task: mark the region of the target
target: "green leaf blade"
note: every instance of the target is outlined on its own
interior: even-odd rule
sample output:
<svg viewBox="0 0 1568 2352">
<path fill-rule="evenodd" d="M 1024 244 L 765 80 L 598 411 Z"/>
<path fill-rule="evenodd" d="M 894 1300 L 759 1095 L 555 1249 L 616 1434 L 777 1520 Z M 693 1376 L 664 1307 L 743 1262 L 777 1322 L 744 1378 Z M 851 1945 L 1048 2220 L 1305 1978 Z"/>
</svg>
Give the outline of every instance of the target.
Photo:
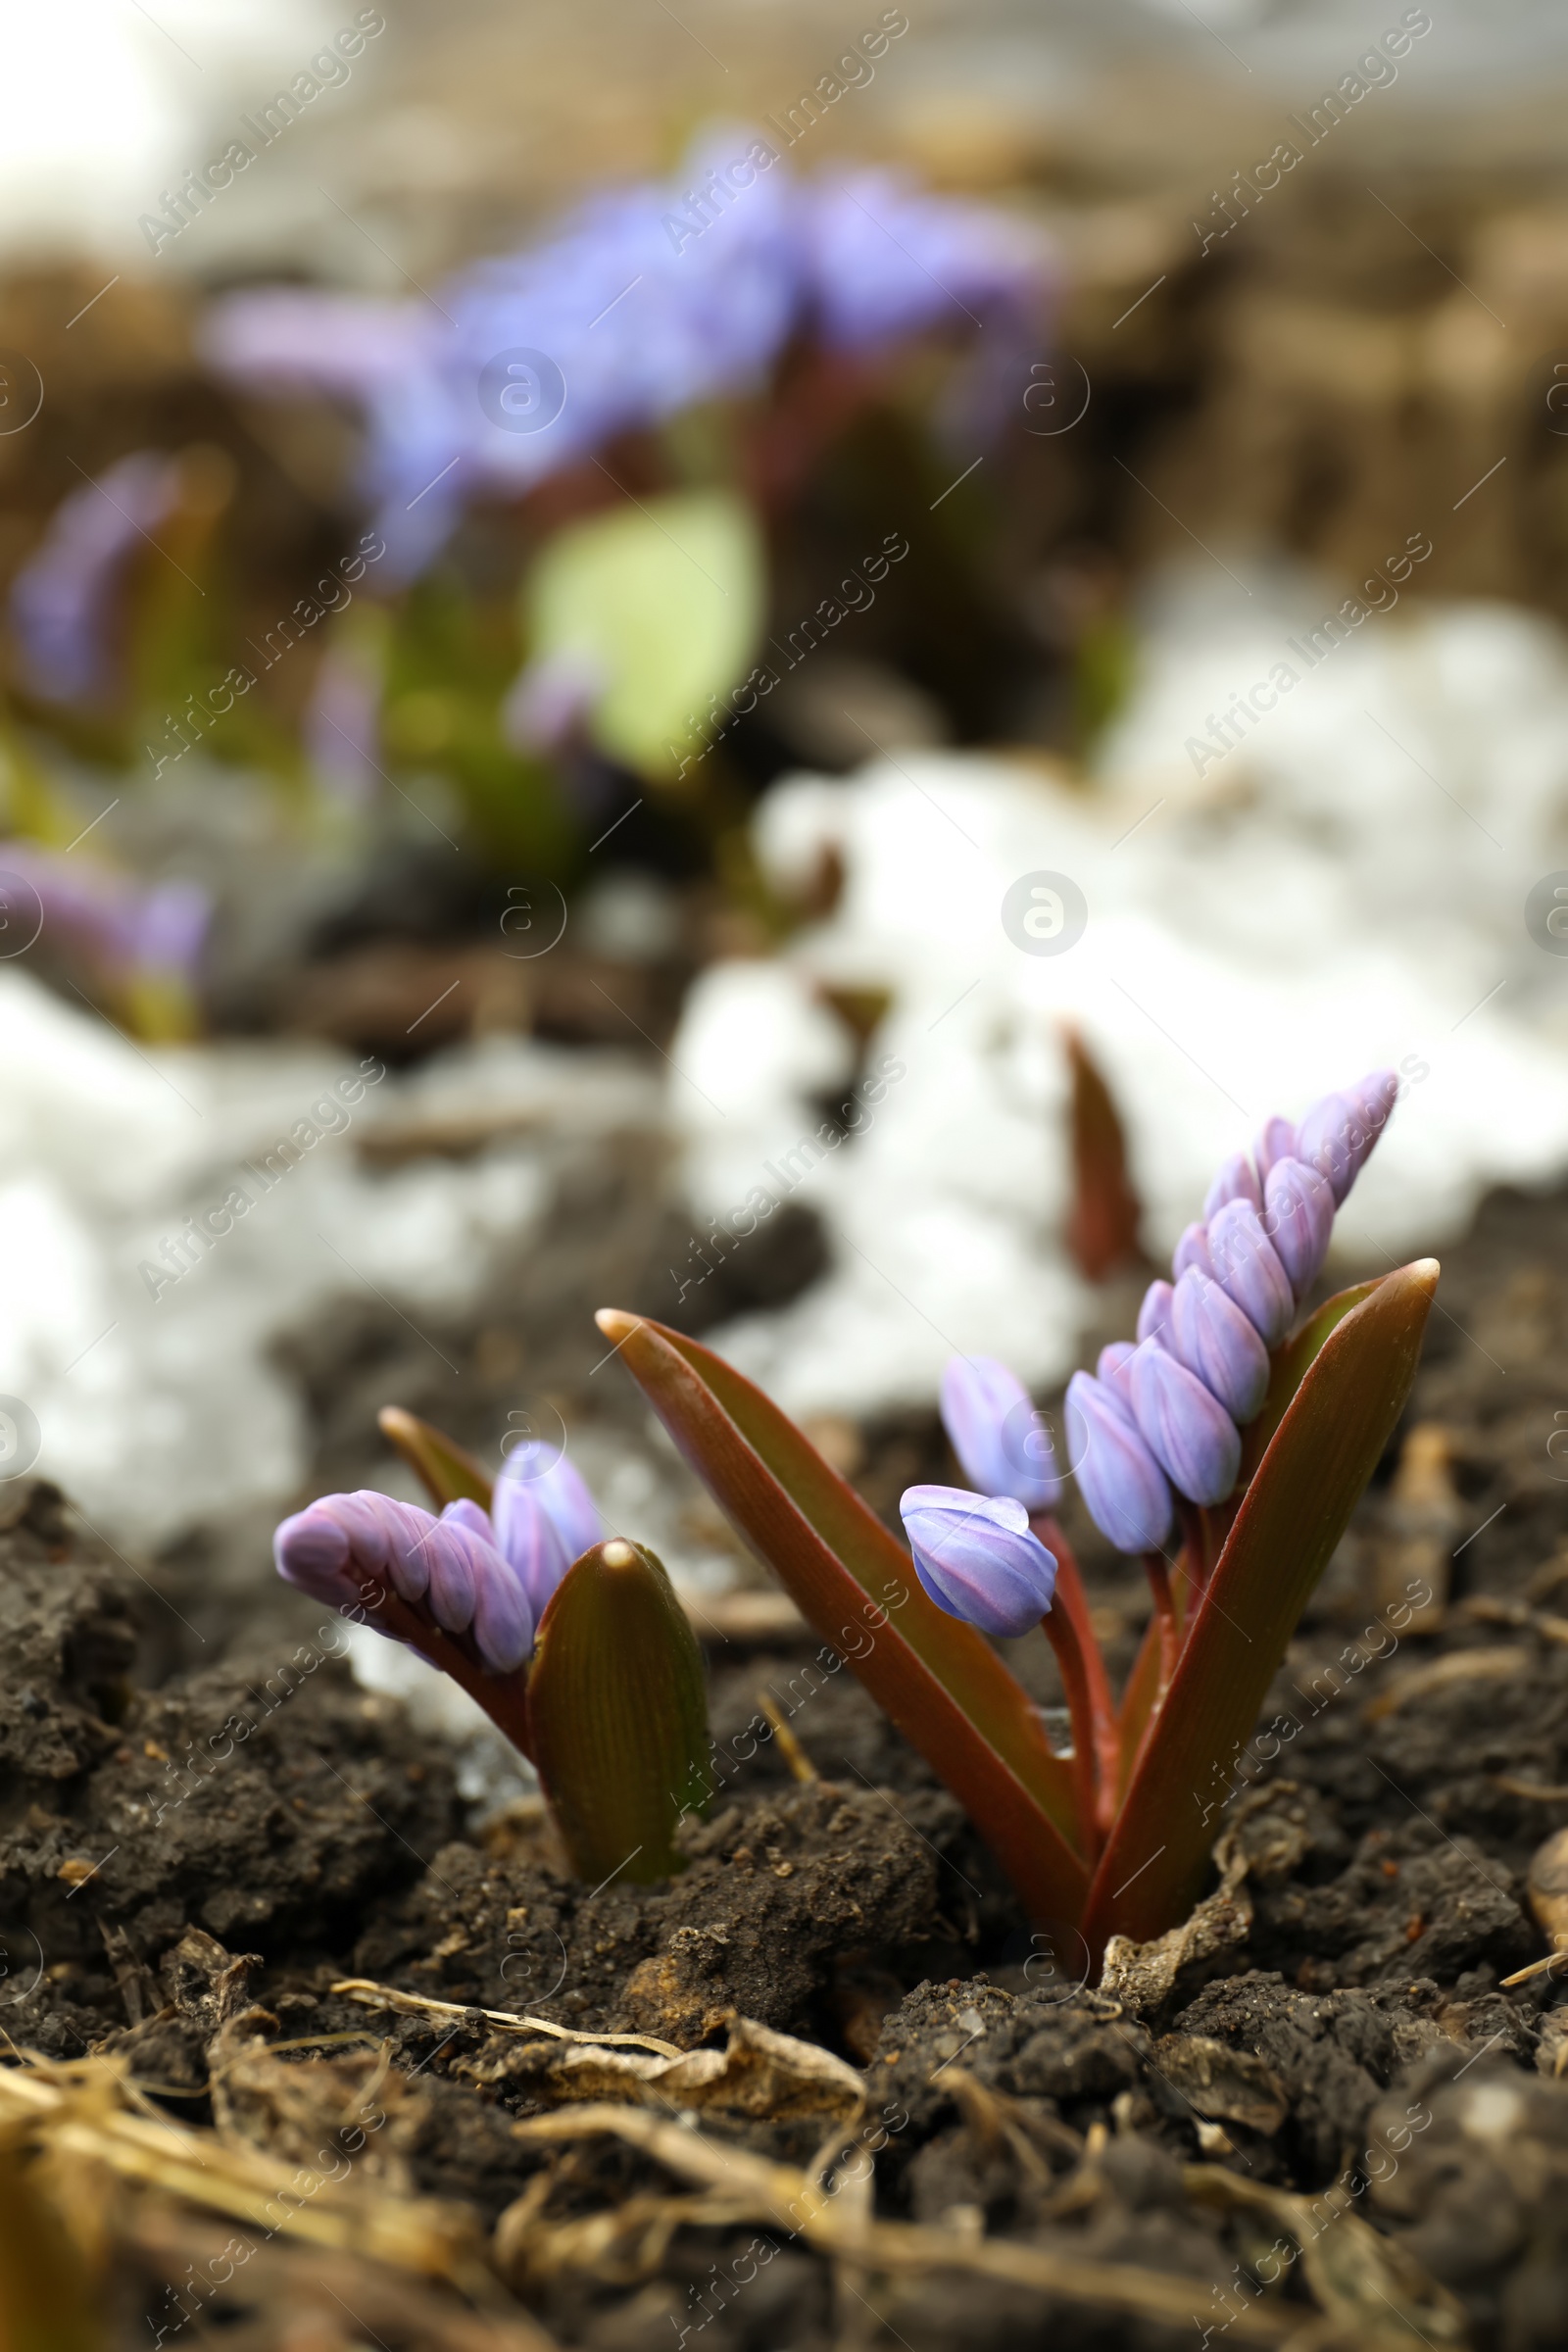
<svg viewBox="0 0 1568 2352">
<path fill-rule="evenodd" d="M 703 1664 L 698 1642 L 661 1561 L 647 1548 L 615 1539 L 587 1550 L 569 1569 L 542 1617 L 526 1694 L 532 1752 L 548 1798 L 577 1873 L 595 1883 L 617 1876 L 642 1885 L 671 1875 L 685 1866 L 673 1838 L 683 1815 L 706 1806 L 713 1792 Z"/>
<path fill-rule="evenodd" d="M 1071 1768 L 1050 1750 L 1036 1709 L 979 1632 L 939 1610 L 920 1588 L 907 1553 L 771 1400 L 701 1344 L 649 1321 L 608 1310 L 598 1318 L 687 1459 L 740 1533 L 775 1573 L 821 1640 L 843 1656 L 884 1710 L 957 1795 L 1037 1918 L 1056 1923 L 1077 1919 L 1088 1874 L 1077 1850 Z"/>
<path fill-rule="evenodd" d="M 1098 1954 L 1112 1933 L 1147 1941 L 1183 1918 L 1199 1890 L 1231 1779 L 1296 1624 L 1399 1418 L 1413 1380 L 1439 1267 L 1429 1258 L 1383 1277 L 1334 1320 L 1285 1409 L 1247 1491 L 1097 1873 L 1083 1928 Z"/>
</svg>

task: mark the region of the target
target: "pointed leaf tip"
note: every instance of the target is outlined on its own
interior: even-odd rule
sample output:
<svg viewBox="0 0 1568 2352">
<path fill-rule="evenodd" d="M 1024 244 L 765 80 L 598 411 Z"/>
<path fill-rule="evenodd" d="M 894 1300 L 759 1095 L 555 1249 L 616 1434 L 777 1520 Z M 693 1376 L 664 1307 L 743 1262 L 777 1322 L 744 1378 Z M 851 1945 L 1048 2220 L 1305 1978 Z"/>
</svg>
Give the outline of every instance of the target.
<svg viewBox="0 0 1568 2352">
<path fill-rule="evenodd" d="M 489 1473 L 475 1457 L 443 1433 L 406 1409 L 391 1405 L 382 1407 L 376 1418 L 383 1435 L 419 1477 L 439 1509 L 456 1500 L 468 1498 L 489 1510 L 494 1487 Z"/>
<path fill-rule="evenodd" d="M 612 1308 L 607 1308 L 596 1311 L 595 1320 L 601 1332 L 618 1347 L 642 1319 L 623 1310 Z"/>
</svg>

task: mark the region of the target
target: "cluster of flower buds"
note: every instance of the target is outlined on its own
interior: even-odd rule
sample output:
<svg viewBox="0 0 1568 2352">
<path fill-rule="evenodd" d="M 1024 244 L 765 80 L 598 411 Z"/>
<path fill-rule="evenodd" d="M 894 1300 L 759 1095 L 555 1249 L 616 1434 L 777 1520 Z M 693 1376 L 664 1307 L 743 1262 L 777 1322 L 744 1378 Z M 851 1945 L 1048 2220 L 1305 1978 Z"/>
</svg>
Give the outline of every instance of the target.
<svg viewBox="0 0 1568 2352">
<path fill-rule="evenodd" d="M 921 1583 L 937 1605 L 996 1636 L 1016 1636 L 1030 1629 L 1053 1604 L 1057 1559 L 1029 1528 L 1030 1513 L 1052 1508 L 1061 1487 L 1049 1432 L 1018 1379 L 1003 1364 L 989 1357 L 952 1359 L 942 1381 L 942 1418 L 961 1467 L 979 1493 L 934 1485 L 910 1487 L 901 1498 L 901 1513 Z"/>
<path fill-rule="evenodd" d="M 1151 1284 L 1138 1318 L 1136 1344 L 1116 1343 L 1101 1351 L 1097 1377 L 1080 1371 L 1068 1385 L 1067 1403 L 1076 1474 L 1093 1519 L 1117 1548 L 1131 1554 L 1161 1548 L 1170 1531 L 1175 1495 L 1206 1507 L 1224 1500 L 1234 1487 L 1241 1460 L 1241 1430 L 1261 1408 L 1269 1384 L 1271 1351 L 1283 1342 L 1323 1265 L 1335 1215 L 1388 1119 L 1398 1088 L 1393 1072 L 1377 1071 L 1349 1090 L 1323 1098 L 1295 1127 L 1278 1116 L 1265 1122 L 1250 1157 L 1238 1153 L 1225 1163 L 1206 1196 L 1203 1221 L 1187 1227 L 1173 1254 L 1173 1281 Z"/>
<path fill-rule="evenodd" d="M 449 1503 L 440 1517 L 372 1490 L 322 1497 L 281 1523 L 274 1537 L 274 1559 L 280 1575 L 315 1597 L 376 1626 L 374 1589 L 383 1584 L 441 1632 L 469 1642 L 482 1666 L 494 1674 L 510 1674 L 529 1657 L 540 1618 L 568 1567 L 604 1536 L 600 1516 L 583 1481 L 565 1458 L 532 1443 L 514 1449 L 497 1481 L 490 1513 L 466 1499 Z"/>
</svg>

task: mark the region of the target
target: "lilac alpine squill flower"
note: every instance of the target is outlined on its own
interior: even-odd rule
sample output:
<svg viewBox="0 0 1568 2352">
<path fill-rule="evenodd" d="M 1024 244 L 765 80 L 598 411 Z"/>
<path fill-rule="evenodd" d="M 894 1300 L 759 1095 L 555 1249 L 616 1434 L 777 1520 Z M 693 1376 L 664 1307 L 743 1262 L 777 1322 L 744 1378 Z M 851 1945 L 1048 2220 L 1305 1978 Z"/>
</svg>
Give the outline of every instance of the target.
<svg viewBox="0 0 1568 2352">
<path fill-rule="evenodd" d="M 1061 1486 L 1048 1430 L 1019 1380 L 996 1358 L 956 1356 L 948 1362 L 941 1384 L 941 1414 L 946 1431 L 963 1473 L 984 1495 L 1009 1496 L 1030 1511 L 1050 1510 L 1059 1498 Z"/>
<path fill-rule="evenodd" d="M 1271 1166 L 1265 1181 L 1264 1226 L 1287 1273 L 1298 1302 L 1303 1299 L 1319 1273 L 1328 1250 L 1336 1206 L 1330 1183 L 1316 1170 L 1293 1156 L 1280 1159 Z"/>
<path fill-rule="evenodd" d="M 1168 1326 L 1174 1293 L 1171 1283 L 1161 1280 L 1156 1280 L 1150 1284 L 1141 1305 L 1136 1327 L 1137 1340 L 1141 1343 L 1152 1337 L 1167 1345 L 1163 1336 Z"/>
<path fill-rule="evenodd" d="M 534 1440 L 513 1448 L 495 1485 L 490 1515 L 496 1544 L 519 1579 L 536 1620 L 540 1618 L 568 1567 L 605 1535 L 601 1516 L 585 1484 L 565 1455 Z"/>
<path fill-rule="evenodd" d="M 1139 1430 L 1177 1492 L 1203 1505 L 1218 1502 L 1232 1490 L 1240 1464 L 1241 1435 L 1227 1411 L 1199 1378 L 1165 1350 L 1147 1344 L 1134 1356 L 1128 1371 Z"/>
<path fill-rule="evenodd" d="M 992 208 L 932 195 L 895 172 L 872 169 L 847 175 L 835 173 L 802 192 L 807 291 L 824 340 L 836 348 L 856 351 L 883 345 L 924 329 L 951 312 L 954 324 L 964 315 L 1036 311 L 1041 291 L 1041 248 L 1025 223 Z"/>
<path fill-rule="evenodd" d="M 534 1619 L 518 1576 L 474 1522 L 483 1518 L 476 1505 L 436 1520 L 429 1512 L 369 1490 L 323 1497 L 283 1521 L 274 1535 L 274 1558 L 279 1574 L 314 1596 L 341 1609 L 368 1607 L 368 1621 L 374 1625 L 373 1603 L 367 1603 L 365 1589 L 384 1577 L 401 1599 L 451 1637 L 470 1636 L 481 1662 L 493 1673 L 508 1674 L 525 1661 L 533 1645 Z"/>
<path fill-rule="evenodd" d="M 1172 1270 L 1177 1279 L 1190 1266 L 1196 1266 L 1211 1280 L 1217 1277 L 1210 1250 L 1207 1228 L 1202 1222 L 1195 1222 L 1184 1229 L 1173 1253 Z"/>
<path fill-rule="evenodd" d="M 939 1607 L 996 1637 L 1014 1637 L 1026 1632 L 1051 1608 L 1056 1577 L 1056 1557 L 1030 1532 L 1026 1506 L 1008 1495 L 986 1496 L 935 1484 L 910 1487 L 901 1497 L 900 1509 L 921 1585 Z"/>
<path fill-rule="evenodd" d="M 1298 1155 L 1297 1127 L 1277 1114 L 1265 1121 L 1254 1144 L 1253 1156 L 1258 1176 L 1265 1183 L 1270 1170 L 1277 1161 Z"/>
<path fill-rule="evenodd" d="M 1388 1118 L 1397 1093 L 1397 1079 L 1391 1070 L 1375 1071 L 1350 1089 L 1324 1097 L 1310 1107 L 1298 1125 L 1296 1156 L 1324 1176 L 1333 1190 L 1336 1205 L 1342 1204 Z"/>
<path fill-rule="evenodd" d="M 1174 1357 L 1201 1382 L 1238 1425 L 1244 1426 L 1255 1416 L 1266 1395 L 1270 1370 L 1268 1352 L 1254 1325 L 1220 1285 L 1205 1278 L 1196 1266 L 1185 1270 L 1174 1291 L 1170 1337 L 1166 1343 Z"/>
<path fill-rule="evenodd" d="M 1226 1160 L 1210 1186 L 1204 1200 L 1204 1217 L 1211 1218 L 1222 1205 L 1233 1200 L 1245 1200 L 1259 1211 L 1264 1203 L 1257 1174 L 1246 1154 L 1236 1153 Z"/>
<path fill-rule="evenodd" d="M 1187 1499 L 1211 1507 L 1231 1493 L 1240 1464 L 1240 1431 L 1260 1409 L 1270 1379 L 1269 1352 L 1283 1342 L 1326 1258 L 1335 1212 L 1386 1123 L 1398 1091 L 1394 1072 L 1381 1070 L 1312 1105 L 1298 1126 L 1278 1116 L 1264 1122 L 1250 1160 L 1238 1153 L 1227 1160 L 1208 1192 L 1205 1220 L 1186 1227 L 1174 1251 L 1175 1286 L 1151 1284 L 1138 1319 L 1139 1347 L 1116 1343 L 1102 1351 L 1099 1382 L 1077 1373 L 1067 1392 L 1083 1431 L 1100 1442 L 1085 1448 L 1078 1479 L 1095 1523 L 1122 1549 L 1151 1548 L 1128 1539 L 1139 1519 L 1130 1501 L 1144 1467 L 1116 1443 L 1118 1415 L 1134 1424 L 1145 1454 Z"/>
<path fill-rule="evenodd" d="M 1283 1339 L 1295 1314 L 1295 1298 L 1288 1275 L 1255 1210 L 1249 1201 L 1234 1199 L 1224 1203 L 1207 1222 L 1208 1246 L 1215 1277 L 1256 1327 L 1270 1349 Z"/>
<path fill-rule="evenodd" d="M 1066 1399 L 1069 1445 L 1080 1489 L 1096 1524 L 1118 1550 L 1134 1554 L 1161 1548 L 1169 1533 L 1174 1509 L 1166 1476 L 1136 1426 L 1129 1397 L 1127 1401 L 1103 1380 L 1079 1371 L 1069 1381 Z"/>
<path fill-rule="evenodd" d="M 121 570 L 172 510 L 178 496 L 178 461 L 157 452 L 141 450 L 118 462 L 97 478 L 71 492 L 54 513 L 42 542 L 18 570 L 10 592 L 10 616 L 27 681 L 45 698 L 62 703 L 101 697 L 112 684 L 113 660 L 109 626 L 115 588 Z"/>
</svg>

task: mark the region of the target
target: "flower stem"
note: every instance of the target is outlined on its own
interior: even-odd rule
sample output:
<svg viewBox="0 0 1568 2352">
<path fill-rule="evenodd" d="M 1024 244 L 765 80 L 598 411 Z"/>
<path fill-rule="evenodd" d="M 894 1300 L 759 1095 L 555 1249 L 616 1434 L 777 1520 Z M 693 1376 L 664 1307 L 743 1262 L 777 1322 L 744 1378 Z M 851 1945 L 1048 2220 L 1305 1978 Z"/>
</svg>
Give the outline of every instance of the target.
<svg viewBox="0 0 1568 2352">
<path fill-rule="evenodd" d="M 1077 1811 L 1085 1860 L 1093 1867 L 1102 1843 L 1099 1802 L 1100 1782 L 1094 1722 L 1084 1651 L 1076 1629 L 1065 1608 L 1053 1606 L 1041 1620 L 1056 1657 L 1073 1729 L 1073 1766 Z"/>
<path fill-rule="evenodd" d="M 527 1713 L 527 1667 L 501 1676 L 488 1671 L 479 1659 L 468 1636 L 453 1637 L 434 1624 L 425 1611 L 407 1601 L 388 1586 L 380 1586 L 374 1602 L 366 1602 L 366 1617 L 389 1636 L 408 1644 L 461 1687 L 485 1712 L 519 1752 L 532 1761 L 532 1748 Z"/>
<path fill-rule="evenodd" d="M 1102 1831 L 1109 1831 L 1120 1765 L 1120 1739 L 1117 1710 L 1110 1689 L 1102 1651 L 1092 1627 L 1089 1602 L 1076 1557 L 1061 1528 L 1048 1513 L 1031 1520 L 1032 1527 L 1058 1563 L 1053 1615 L 1061 1610 L 1072 1625 L 1082 1659 L 1093 1732 L 1098 1774 L 1099 1825 Z"/>
<path fill-rule="evenodd" d="M 1155 1550 L 1145 1554 L 1145 1565 L 1152 1595 L 1159 1633 L 1160 1658 L 1158 1689 L 1152 1713 L 1156 1711 L 1170 1686 L 1178 1657 L 1178 1633 L 1169 1576 L 1164 1556 Z"/>
</svg>

